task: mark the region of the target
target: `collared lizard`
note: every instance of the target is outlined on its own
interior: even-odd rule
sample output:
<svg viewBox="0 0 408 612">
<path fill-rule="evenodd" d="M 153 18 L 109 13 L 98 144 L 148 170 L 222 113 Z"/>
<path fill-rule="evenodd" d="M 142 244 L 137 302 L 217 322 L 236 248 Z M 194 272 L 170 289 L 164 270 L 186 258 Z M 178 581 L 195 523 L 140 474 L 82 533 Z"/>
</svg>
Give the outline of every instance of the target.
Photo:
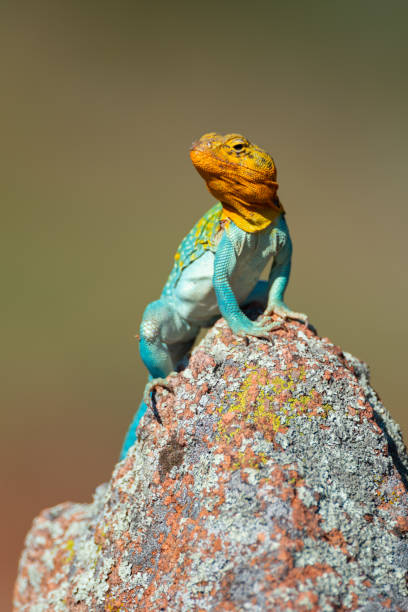
<svg viewBox="0 0 408 612">
<path fill-rule="evenodd" d="M 129 429 L 121 453 L 121 458 L 125 457 L 129 448 L 135 443 L 137 425 L 145 412 L 150 401 L 150 394 L 156 385 L 169 386 L 164 378 L 174 371 L 176 366 L 190 350 L 201 328 L 210 326 L 222 315 L 234 333 L 240 336 L 267 337 L 272 329 L 282 324 L 267 319 L 274 313 L 283 318 L 292 318 L 307 322 L 307 315 L 290 310 L 282 300 L 290 274 L 292 246 L 282 206 L 277 196 L 276 167 L 271 156 L 239 134 L 221 135 L 209 132 L 193 143 L 190 153 L 193 164 L 205 181 L 209 190 L 219 201 L 198 222 L 182 241 L 176 253 L 172 270 L 159 299 L 149 304 L 145 310 L 140 329 L 140 351 L 141 357 L 150 374 L 142 402 Z M 251 301 L 261 302 L 265 309 L 260 321 L 251 321 L 240 308 Z M 259 280 L 265 265 L 273 259 L 268 281 Z"/>
</svg>

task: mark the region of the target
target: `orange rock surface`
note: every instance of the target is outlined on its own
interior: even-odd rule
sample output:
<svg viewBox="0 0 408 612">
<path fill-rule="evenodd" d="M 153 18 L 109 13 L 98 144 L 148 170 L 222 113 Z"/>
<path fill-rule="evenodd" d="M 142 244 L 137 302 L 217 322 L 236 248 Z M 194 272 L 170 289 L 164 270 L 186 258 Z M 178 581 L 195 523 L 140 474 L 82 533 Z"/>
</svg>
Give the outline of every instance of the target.
<svg viewBox="0 0 408 612">
<path fill-rule="evenodd" d="M 110 482 L 97 488 L 93 504 L 66 503 L 42 512 L 29 532 L 21 558 L 15 590 L 14 611 L 74 611 L 193 610 L 235 611 L 248 610 L 407 610 L 408 529 L 407 456 L 398 428 L 369 385 L 367 366 L 294 321 L 272 334 L 270 340 L 236 338 L 221 319 L 195 350 L 186 369 L 172 381 L 173 392 L 158 390 L 157 404 L 162 426 L 148 413 L 140 427 L 138 441 L 114 471 Z"/>
</svg>

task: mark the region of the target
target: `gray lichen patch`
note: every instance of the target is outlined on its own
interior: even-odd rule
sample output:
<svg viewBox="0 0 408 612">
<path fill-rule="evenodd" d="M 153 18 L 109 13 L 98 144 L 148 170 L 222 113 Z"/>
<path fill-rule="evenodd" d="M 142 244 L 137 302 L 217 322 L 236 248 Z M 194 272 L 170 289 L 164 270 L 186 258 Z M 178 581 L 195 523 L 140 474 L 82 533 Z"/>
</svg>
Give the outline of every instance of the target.
<svg viewBox="0 0 408 612">
<path fill-rule="evenodd" d="M 92 504 L 63 504 L 40 515 L 34 522 L 22 554 L 16 586 L 14 607 L 15 611 L 183 610 L 323 610 L 408 610 L 407 574 L 408 568 L 408 498 L 406 489 L 408 458 L 399 429 L 370 386 L 367 366 L 297 323 L 285 323 L 285 328 L 272 333 L 271 341 L 253 338 L 248 342 L 234 336 L 222 320 L 213 327 L 194 352 L 186 368 L 172 382 L 175 393 L 157 392 L 157 404 L 163 426 L 147 413 L 139 430 L 138 440 L 125 459 L 115 467 L 110 483 L 98 488 Z"/>
</svg>

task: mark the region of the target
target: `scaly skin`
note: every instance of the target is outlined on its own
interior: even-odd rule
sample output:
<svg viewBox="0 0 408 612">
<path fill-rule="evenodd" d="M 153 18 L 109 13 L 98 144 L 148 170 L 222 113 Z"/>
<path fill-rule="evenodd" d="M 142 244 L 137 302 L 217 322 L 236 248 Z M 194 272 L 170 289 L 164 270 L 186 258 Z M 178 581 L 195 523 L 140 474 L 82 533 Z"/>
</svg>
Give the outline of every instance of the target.
<svg viewBox="0 0 408 612">
<path fill-rule="evenodd" d="M 268 337 L 272 329 L 280 326 L 280 322 L 273 322 L 268 318 L 274 313 L 283 318 L 294 318 L 307 322 L 306 315 L 292 311 L 284 302 L 283 297 L 289 279 L 292 248 L 283 208 L 277 196 L 276 167 L 270 155 L 238 134 L 219 135 L 209 132 L 193 143 L 190 153 L 193 164 L 204 179 L 209 190 L 219 201 L 198 222 L 184 239 L 177 250 L 172 271 L 159 299 L 149 304 L 144 313 L 140 330 L 140 355 L 149 372 L 149 378 L 140 407 L 129 430 L 122 449 L 121 458 L 125 457 L 129 448 L 135 442 L 137 425 L 151 402 L 151 393 L 157 385 L 169 387 L 172 382 L 164 380 L 187 354 L 201 328 L 210 326 L 222 315 L 234 333 L 241 336 Z M 241 306 L 257 300 L 266 307 L 260 320 L 252 321 L 242 312 Z M 265 266 L 273 258 L 273 262 L 268 281 L 258 280 Z"/>
</svg>

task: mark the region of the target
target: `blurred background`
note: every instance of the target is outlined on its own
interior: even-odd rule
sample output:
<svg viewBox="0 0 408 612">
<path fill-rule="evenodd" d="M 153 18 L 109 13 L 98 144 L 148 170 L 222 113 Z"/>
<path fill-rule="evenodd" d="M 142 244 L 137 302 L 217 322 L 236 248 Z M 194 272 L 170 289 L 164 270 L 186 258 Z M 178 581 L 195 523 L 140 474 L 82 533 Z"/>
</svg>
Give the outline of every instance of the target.
<svg viewBox="0 0 408 612">
<path fill-rule="evenodd" d="M 213 201 L 188 158 L 190 142 L 206 131 L 241 132 L 271 153 L 277 163 L 281 197 L 294 241 L 294 265 L 286 302 L 307 314 L 320 333 L 370 364 L 373 384 L 387 407 L 408 435 L 408 415 L 405 407 L 408 282 L 406 272 L 407 194 L 407 3 L 403 1 L 253 0 L 249 2 L 152 2 L 83 0 L 1 3 L 0 28 L 2 91 L 0 100 L 1 156 L 1 390 L 2 537 L 0 579 L 0 609 L 9 610 L 12 587 L 25 534 L 38 511 L 66 500 L 89 501 L 96 486 L 109 479 L 126 430 L 141 397 L 146 376 L 133 335 L 137 331 L 145 304 L 159 296 L 180 240 Z"/>
</svg>

